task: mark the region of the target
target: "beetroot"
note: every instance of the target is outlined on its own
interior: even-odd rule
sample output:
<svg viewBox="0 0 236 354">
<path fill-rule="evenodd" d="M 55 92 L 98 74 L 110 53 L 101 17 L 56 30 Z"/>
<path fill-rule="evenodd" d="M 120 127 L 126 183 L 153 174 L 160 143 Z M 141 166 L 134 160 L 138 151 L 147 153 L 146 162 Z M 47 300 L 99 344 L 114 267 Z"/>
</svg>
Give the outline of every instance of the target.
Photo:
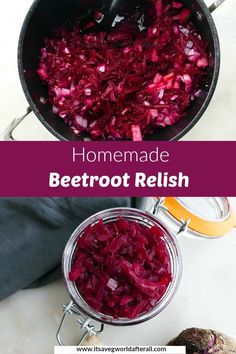
<svg viewBox="0 0 236 354">
<path fill-rule="evenodd" d="M 73 257 L 72 268 L 69 274 L 69 279 L 75 282 L 78 289 L 83 298 L 92 308 L 98 312 L 118 318 L 133 318 L 152 309 L 162 298 L 172 280 L 170 257 L 165 243 L 161 229 L 154 227 L 149 228 L 136 222 L 130 221 L 120 217 L 117 221 L 111 222 L 105 225 L 101 219 L 94 226 L 89 225 L 78 239 L 76 249 Z"/>
<path fill-rule="evenodd" d="M 189 328 L 183 331 L 175 338 L 171 340 L 168 344 L 168 346 L 186 346 L 186 354 L 211 354 L 215 353 L 220 354 L 225 354 L 236 353 L 236 340 L 225 335 L 225 334 L 209 329 L 202 329 L 192 327 L 194 328 Z"/>
<path fill-rule="evenodd" d="M 104 14 L 98 9 L 94 14 L 94 18 L 83 28 L 77 26 L 71 31 L 62 28 L 53 38 L 45 40 L 45 47 L 41 49 L 40 63 L 37 72 L 40 78 L 48 85 L 49 101 L 52 105 L 53 112 L 63 119 L 78 136 L 85 131 L 92 139 L 131 139 L 139 142 L 143 136 L 151 134 L 158 129 L 175 124 L 185 115 L 187 109 L 193 100 L 202 93 L 199 89 L 208 66 L 207 44 L 198 33 L 196 27 L 191 21 L 191 11 L 183 6 L 180 1 L 160 0 L 151 0 L 149 14 L 150 22 L 146 23 L 144 14 L 134 7 L 133 13 L 128 15 L 124 10 L 124 16 L 120 17 L 109 33 L 102 32 L 86 34 L 82 32 L 84 28 L 92 28 L 95 23 L 102 20 Z"/>
</svg>

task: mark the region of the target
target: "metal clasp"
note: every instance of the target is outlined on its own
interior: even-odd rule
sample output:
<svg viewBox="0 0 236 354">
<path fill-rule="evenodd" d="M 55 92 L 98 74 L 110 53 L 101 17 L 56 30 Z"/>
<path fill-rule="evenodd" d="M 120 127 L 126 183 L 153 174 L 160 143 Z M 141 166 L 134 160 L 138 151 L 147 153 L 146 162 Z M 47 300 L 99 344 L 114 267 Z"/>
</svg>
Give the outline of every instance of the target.
<svg viewBox="0 0 236 354">
<path fill-rule="evenodd" d="M 182 236 L 184 234 L 188 231 L 188 226 L 190 222 L 190 219 L 189 219 L 185 221 L 184 220 L 180 220 L 181 225 L 178 232 L 177 233 L 178 236 Z"/>
<path fill-rule="evenodd" d="M 168 208 L 164 205 L 165 197 L 161 197 L 163 198 L 157 198 L 157 201 L 152 208 L 152 214 L 155 215 L 156 215 L 161 212 L 163 213 L 164 212 L 166 216 L 170 218 L 170 216 L 168 213 Z M 180 224 L 180 228 L 176 231 L 176 235 L 181 236 L 187 232 L 188 230 L 188 226 L 190 222 L 190 219 L 186 220 L 181 220 L 179 221 L 181 225 Z"/>
<path fill-rule="evenodd" d="M 77 346 L 81 344 L 84 339 L 88 336 L 97 335 L 97 334 L 102 332 L 104 328 L 104 324 L 101 324 L 99 331 L 95 329 L 95 325 L 91 324 L 90 323 L 91 319 L 79 312 L 79 310 L 72 300 L 71 302 L 66 305 L 63 305 L 63 315 L 56 334 L 57 341 L 59 345 L 64 346 L 65 345 L 61 338 L 61 332 L 62 326 L 64 321 L 68 315 L 73 315 L 77 317 L 76 322 L 78 322 L 79 323 L 81 328 L 84 332 L 77 342 L 76 344 Z"/>
<path fill-rule="evenodd" d="M 157 215 L 160 211 L 164 211 L 164 212 L 168 210 L 168 209 L 164 204 L 165 197 L 164 199 L 164 197 L 162 198 L 157 198 L 157 202 L 154 204 L 152 213 L 153 215 Z"/>
</svg>

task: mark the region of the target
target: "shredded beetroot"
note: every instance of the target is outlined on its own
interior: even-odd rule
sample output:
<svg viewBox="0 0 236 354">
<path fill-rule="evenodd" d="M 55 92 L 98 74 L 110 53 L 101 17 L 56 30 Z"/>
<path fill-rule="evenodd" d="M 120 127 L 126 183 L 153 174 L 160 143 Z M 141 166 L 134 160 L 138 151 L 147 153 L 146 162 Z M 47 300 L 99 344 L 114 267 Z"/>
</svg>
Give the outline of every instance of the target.
<svg viewBox="0 0 236 354">
<path fill-rule="evenodd" d="M 207 44 L 198 33 L 196 27 L 191 21 L 191 11 L 183 6 L 180 1 L 160 0 L 152 0 L 149 11 L 152 22 L 146 24 L 144 18 L 140 10 L 134 9 L 133 14 L 125 16 L 107 33 L 103 32 L 86 34 L 82 32 L 84 28 L 92 28 L 96 22 L 100 22 L 104 14 L 98 10 L 94 13 L 94 21 L 90 22 L 83 28 L 76 26 L 72 32 L 62 29 L 53 38 L 45 40 L 45 48 L 41 49 L 40 63 L 37 72 L 41 79 L 48 84 L 49 98 L 54 113 L 61 117 L 78 136 L 84 131 L 93 139 L 124 139 L 141 140 L 144 135 L 151 134 L 159 128 L 173 125 L 183 117 L 192 101 L 202 93 L 199 89 L 208 66 Z"/>
<path fill-rule="evenodd" d="M 113 316 L 115 318 L 133 318 L 152 309 L 163 296 L 172 280 L 170 257 L 166 247 L 162 232 L 159 228 L 155 227 L 148 228 L 136 222 L 129 221 L 120 217 L 117 221 L 106 224 L 101 220 L 92 226 L 88 226 L 83 233 L 77 240 L 77 247 L 73 258 L 72 269 L 69 275 L 69 279 L 75 282 L 78 289 L 84 299 L 93 309 L 104 314 Z"/>
</svg>

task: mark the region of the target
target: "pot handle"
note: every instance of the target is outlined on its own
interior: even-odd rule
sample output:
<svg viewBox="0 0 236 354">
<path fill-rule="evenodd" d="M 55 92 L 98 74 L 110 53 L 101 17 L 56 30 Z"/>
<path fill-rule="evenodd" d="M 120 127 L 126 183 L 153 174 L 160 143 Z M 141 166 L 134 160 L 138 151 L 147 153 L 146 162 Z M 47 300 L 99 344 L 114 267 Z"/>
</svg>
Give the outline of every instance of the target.
<svg viewBox="0 0 236 354">
<path fill-rule="evenodd" d="M 209 6 L 209 10 L 211 13 L 221 5 L 225 0 L 216 0 Z"/>
<path fill-rule="evenodd" d="M 60 346 L 65 346 L 64 342 L 61 338 L 61 331 L 63 324 L 65 320 L 68 315 L 74 315 L 76 318 L 76 322 L 78 322 L 83 332 L 82 336 L 77 340 L 77 344 L 75 345 L 79 346 L 87 336 L 97 335 L 97 334 L 102 332 L 104 328 L 104 324 L 101 324 L 100 329 L 98 330 L 94 328 L 96 327 L 92 324 L 90 324 L 91 319 L 80 313 L 76 305 L 72 301 L 66 305 L 63 305 L 63 315 L 56 334 L 57 341 Z"/>
<path fill-rule="evenodd" d="M 24 119 L 24 118 L 28 116 L 28 115 L 32 110 L 29 106 L 25 111 L 25 112 L 15 118 L 6 129 L 4 133 L 4 141 L 15 141 L 14 136 L 13 138 L 13 133 L 16 128 Z"/>
</svg>

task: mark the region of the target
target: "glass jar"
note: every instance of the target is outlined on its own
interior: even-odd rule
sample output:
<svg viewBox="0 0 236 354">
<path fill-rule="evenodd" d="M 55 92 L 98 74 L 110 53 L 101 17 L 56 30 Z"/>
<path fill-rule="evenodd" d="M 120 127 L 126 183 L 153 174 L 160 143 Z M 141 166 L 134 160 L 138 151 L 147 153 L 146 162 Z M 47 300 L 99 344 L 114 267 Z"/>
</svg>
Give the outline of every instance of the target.
<svg viewBox="0 0 236 354">
<path fill-rule="evenodd" d="M 139 324 L 152 318 L 161 312 L 170 302 L 174 296 L 178 288 L 180 282 L 182 271 L 182 260 L 176 236 L 161 223 L 155 216 L 148 212 L 130 208 L 115 208 L 102 211 L 88 218 L 81 224 L 78 227 L 71 236 L 65 248 L 62 261 L 62 265 L 64 277 L 69 295 L 72 301 L 68 305 L 64 307 L 64 314 L 73 314 L 80 317 L 80 323 L 85 332 L 81 340 L 79 340 L 77 344 L 79 344 L 86 335 L 95 334 L 103 329 L 102 325 L 98 331 L 95 330 L 94 326 L 89 323 L 91 319 L 95 320 L 103 324 L 107 324 L 119 326 L 123 326 Z M 116 221 L 118 217 L 122 217 L 127 220 L 137 222 L 149 228 L 153 226 L 156 226 L 162 230 L 164 240 L 169 254 L 171 266 L 171 273 L 173 278 L 165 293 L 154 308 L 147 312 L 139 315 L 135 318 L 131 319 L 127 318 L 117 318 L 97 312 L 87 304 L 80 294 L 75 283 L 69 280 L 69 273 L 71 269 L 74 254 L 76 247 L 76 240 L 81 236 L 88 225 L 94 225 L 97 221 L 102 219 L 105 224 Z M 57 336 L 59 344 L 63 345 L 60 335 L 61 326 L 60 326 Z"/>
<path fill-rule="evenodd" d="M 65 248 L 62 261 L 63 274 L 71 301 L 68 305 L 64 305 L 64 313 L 57 332 L 57 340 L 60 345 L 64 345 L 61 336 L 61 330 L 64 320 L 67 315 L 74 315 L 83 330 L 83 336 L 77 341 L 78 346 L 87 335 L 95 335 L 103 330 L 104 324 L 119 326 L 135 325 L 147 321 L 159 314 L 170 302 L 173 298 L 178 288 L 182 273 L 182 259 L 178 243 L 178 236 L 182 235 L 186 233 L 192 237 L 205 237 L 212 238 L 222 236 L 227 233 L 230 229 L 236 225 L 236 219 L 232 212 L 227 198 L 154 198 L 154 203 L 151 212 L 130 208 L 115 208 L 105 210 L 93 215 L 80 224 L 70 237 Z M 105 224 L 116 221 L 119 216 L 129 221 L 134 221 L 148 227 L 157 226 L 163 233 L 162 239 L 165 241 L 171 264 L 172 281 L 169 285 L 165 293 L 154 308 L 132 319 L 126 318 L 115 318 L 98 312 L 88 305 L 81 295 L 75 283 L 69 280 L 69 274 L 71 270 L 73 260 L 73 256 L 77 245 L 77 240 L 83 233 L 87 226 L 96 224 L 100 219 Z M 93 319 L 100 323 L 100 328 L 96 329 L 94 324 L 90 324 Z"/>
</svg>

